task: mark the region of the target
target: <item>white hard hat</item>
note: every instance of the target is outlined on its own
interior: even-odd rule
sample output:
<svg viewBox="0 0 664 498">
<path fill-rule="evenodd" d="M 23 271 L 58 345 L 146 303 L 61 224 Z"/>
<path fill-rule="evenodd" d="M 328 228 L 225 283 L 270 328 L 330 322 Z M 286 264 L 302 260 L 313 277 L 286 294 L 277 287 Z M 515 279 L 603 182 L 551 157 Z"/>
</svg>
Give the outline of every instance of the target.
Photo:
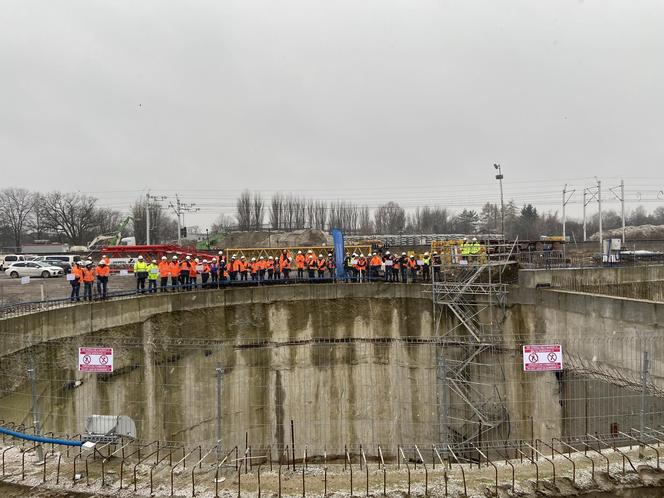
<svg viewBox="0 0 664 498">
<path fill-rule="evenodd" d="M 385 251 L 387 252 L 384 254 L 389 255 L 391 254 L 390 251 Z"/>
<path fill-rule="evenodd" d="M 208 263 L 207 259 L 203 259 L 203 263 Z"/>
<path fill-rule="evenodd" d="M 99 265 L 104 265 L 106 264 L 105 260 L 101 259 L 103 260 L 100 260 Z"/>
<path fill-rule="evenodd" d="M 298 250 L 298 254 L 302 254 L 302 251 L 300 250 Z"/>
<path fill-rule="evenodd" d="M 375 256 L 378 254 L 375 252 L 373 252 L 372 255 Z"/>
<path fill-rule="evenodd" d="M 244 255 L 243 256 L 242 254 L 241 259 L 246 259 Z"/>
<path fill-rule="evenodd" d="M 236 255 L 232 255 L 231 259 L 236 259 Z"/>
<path fill-rule="evenodd" d="M 268 256 L 270 257 L 267 259 L 272 260 L 274 259 L 273 256 Z"/>
<path fill-rule="evenodd" d="M 224 254 L 223 253 L 223 250 L 221 250 L 217 253 L 220 255 Z"/>
<path fill-rule="evenodd" d="M 173 255 L 172 258 L 172 260 L 177 260 L 177 256 L 175 255 Z"/>
<path fill-rule="evenodd" d="M 313 252 L 310 248 L 307 252 L 308 253 L 312 253 Z"/>
<path fill-rule="evenodd" d="M 328 257 L 332 256 L 332 253 L 328 253 Z"/>
<path fill-rule="evenodd" d="M 166 256 L 162 256 L 161 259 L 161 260 L 165 260 L 168 258 Z"/>
<path fill-rule="evenodd" d="M 264 259 L 264 256 L 260 256 L 259 259 L 262 259 L 260 260 Z"/>
<path fill-rule="evenodd" d="M 186 256 L 186 260 L 191 260 L 191 257 L 190 256 Z"/>
<path fill-rule="evenodd" d="M 215 258 L 214 256 L 212 259 L 212 262 L 216 262 L 217 260 L 216 256 Z"/>
<path fill-rule="evenodd" d="M 251 261 L 256 261 L 256 259 L 257 258 L 253 257 L 252 256 Z"/>
<path fill-rule="evenodd" d="M 406 254 L 406 252 L 402 252 L 402 256 L 405 256 Z"/>
<path fill-rule="evenodd" d="M 195 262 L 199 262 L 199 259 L 197 258 L 194 259 Z"/>
<path fill-rule="evenodd" d="M 357 256 L 357 253 L 353 252 L 352 255 L 353 256 Z"/>
<path fill-rule="evenodd" d="M 362 253 L 361 252 L 360 257 L 364 257 L 364 254 Z"/>
<path fill-rule="evenodd" d="M 477 238 L 474 237 L 472 240 L 473 242 L 477 242 Z"/>
<path fill-rule="evenodd" d="M 321 254 L 319 254 L 318 257 L 321 258 L 324 256 Z"/>
<path fill-rule="evenodd" d="M 438 253 L 439 252 L 435 251 L 434 250 L 433 255 L 438 255 Z"/>
<path fill-rule="evenodd" d="M 153 259 L 152 262 L 154 264 L 156 264 L 158 262 L 157 259 Z"/>
<path fill-rule="evenodd" d="M 102 255 L 102 258 L 106 258 L 106 255 Z"/>
<path fill-rule="evenodd" d="M 143 258 L 142 254 L 141 256 L 140 254 L 137 259 L 142 260 Z"/>
</svg>

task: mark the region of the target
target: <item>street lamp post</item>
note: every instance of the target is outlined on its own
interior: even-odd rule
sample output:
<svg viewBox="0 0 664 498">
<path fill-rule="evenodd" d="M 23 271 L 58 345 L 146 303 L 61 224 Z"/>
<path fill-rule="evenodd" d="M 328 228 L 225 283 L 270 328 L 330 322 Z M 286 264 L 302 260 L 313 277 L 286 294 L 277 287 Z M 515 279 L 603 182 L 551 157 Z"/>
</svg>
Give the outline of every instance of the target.
<svg viewBox="0 0 664 498">
<path fill-rule="evenodd" d="M 499 172 L 495 177 L 499 181 L 500 187 L 501 211 L 501 232 L 503 239 L 505 238 L 504 221 L 504 207 L 503 184 L 503 176 L 500 164 L 494 164 L 494 168 Z"/>
</svg>

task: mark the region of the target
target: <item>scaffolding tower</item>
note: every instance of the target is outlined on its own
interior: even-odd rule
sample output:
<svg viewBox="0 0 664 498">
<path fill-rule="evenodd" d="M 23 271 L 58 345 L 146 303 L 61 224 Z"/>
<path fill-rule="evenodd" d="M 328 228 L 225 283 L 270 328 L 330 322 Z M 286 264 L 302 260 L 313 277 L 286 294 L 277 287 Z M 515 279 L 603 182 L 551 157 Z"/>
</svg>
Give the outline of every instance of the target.
<svg viewBox="0 0 664 498">
<path fill-rule="evenodd" d="M 484 434 L 498 429 L 505 422 L 507 415 L 504 398 L 503 376 L 498 354 L 502 349 L 502 326 L 505 316 L 507 289 L 503 276 L 506 269 L 513 264 L 510 260 L 514 247 L 501 242 L 493 243 L 482 244 L 482 253 L 463 257 L 457 254 L 444 255 L 441 260 L 451 262 L 441 265 L 441 272 L 435 272 L 432 284 L 432 294 L 435 334 L 437 341 L 437 392 L 439 412 L 439 439 L 443 449 L 449 445 L 482 440 Z M 449 251 L 456 252 L 458 248 L 451 247 Z"/>
</svg>

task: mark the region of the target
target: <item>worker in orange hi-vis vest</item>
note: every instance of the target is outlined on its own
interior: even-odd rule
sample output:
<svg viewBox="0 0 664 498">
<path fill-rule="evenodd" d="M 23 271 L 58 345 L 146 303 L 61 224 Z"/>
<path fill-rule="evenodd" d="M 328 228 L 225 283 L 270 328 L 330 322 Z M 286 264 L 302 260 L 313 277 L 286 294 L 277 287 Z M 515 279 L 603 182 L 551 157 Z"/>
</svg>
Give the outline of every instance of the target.
<svg viewBox="0 0 664 498">
<path fill-rule="evenodd" d="M 170 273 L 171 287 L 172 292 L 176 292 L 178 289 L 180 280 L 179 276 L 180 270 L 180 265 L 177 256 L 173 255 L 169 264 L 170 269 Z"/>
<path fill-rule="evenodd" d="M 375 252 L 373 252 L 372 256 L 369 262 L 369 280 L 374 280 L 372 281 L 378 280 L 379 276 L 380 269 L 382 264 L 382 258 Z"/>
<path fill-rule="evenodd" d="M 238 271 L 240 278 L 241 281 L 245 281 L 248 280 L 249 265 L 247 261 L 246 262 L 246 258 L 243 254 L 243 257 L 242 255 L 238 264 Z"/>
<path fill-rule="evenodd" d="M 292 259 L 290 254 L 285 248 L 279 258 L 279 270 L 283 275 L 284 279 L 289 279 L 289 276 L 291 268 Z M 276 278 L 279 278 L 279 275 L 276 275 Z"/>
<path fill-rule="evenodd" d="M 267 279 L 271 281 L 274 277 L 275 269 L 275 263 L 274 258 L 273 256 L 269 256 L 265 263 L 265 270 L 267 275 Z"/>
<path fill-rule="evenodd" d="M 264 257 L 265 256 L 260 256 L 258 260 L 258 280 L 261 281 L 265 280 L 265 275 L 267 267 L 267 262 Z"/>
<path fill-rule="evenodd" d="M 297 270 L 297 278 L 301 280 L 304 276 L 304 271 L 306 259 L 301 250 L 298 250 L 298 252 L 295 258 L 295 262 Z"/>
<path fill-rule="evenodd" d="M 357 260 L 356 267 L 358 275 L 358 282 L 366 281 L 366 273 L 368 262 L 366 258 L 362 252 Z"/>
<path fill-rule="evenodd" d="M 317 267 L 318 277 L 320 279 L 324 278 L 324 274 L 327 267 L 327 261 L 323 256 L 323 254 L 319 254 L 318 259 L 316 263 Z"/>
<path fill-rule="evenodd" d="M 171 266 L 168 261 L 166 256 L 162 256 L 158 266 L 160 279 L 160 292 L 162 293 L 167 292 L 167 287 L 169 278 L 171 274 Z"/>
<path fill-rule="evenodd" d="M 97 294 L 99 299 L 106 299 L 107 295 L 107 289 L 110 273 L 110 268 L 103 258 L 98 264 L 95 270 L 97 281 Z"/>
</svg>

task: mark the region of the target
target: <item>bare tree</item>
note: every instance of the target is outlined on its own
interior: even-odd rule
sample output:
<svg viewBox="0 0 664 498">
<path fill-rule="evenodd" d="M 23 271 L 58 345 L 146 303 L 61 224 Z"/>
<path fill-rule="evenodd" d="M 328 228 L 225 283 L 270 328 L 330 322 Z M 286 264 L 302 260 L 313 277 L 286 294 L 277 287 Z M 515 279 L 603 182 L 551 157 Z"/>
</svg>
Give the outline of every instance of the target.
<svg viewBox="0 0 664 498">
<path fill-rule="evenodd" d="M 62 193 L 57 191 L 47 194 L 44 198 L 44 220 L 46 226 L 63 234 L 66 240 L 72 245 L 82 245 L 86 243 L 86 239 L 97 226 L 99 213 L 96 206 L 97 198 L 77 193 Z"/>
<path fill-rule="evenodd" d="M 251 223 L 255 230 L 261 230 L 264 221 L 265 209 L 263 198 L 259 192 L 254 192 L 252 200 L 252 206 Z"/>
<path fill-rule="evenodd" d="M 328 207 L 326 203 L 322 201 L 316 201 L 314 208 L 314 221 L 315 219 L 314 227 L 321 230 L 325 230 L 327 222 Z"/>
<path fill-rule="evenodd" d="M 359 208 L 359 233 L 362 235 L 367 235 L 373 233 L 373 225 L 371 220 L 370 211 L 369 207 L 365 205 Z"/>
<path fill-rule="evenodd" d="M 211 233 L 221 233 L 226 231 L 235 226 L 236 223 L 234 218 L 228 215 L 224 214 L 220 214 L 216 219 L 212 225 L 210 229 Z"/>
<path fill-rule="evenodd" d="M 155 202 L 150 202 L 149 206 L 150 226 L 150 239 L 152 243 L 161 243 L 166 240 L 170 240 L 177 237 L 177 220 L 169 216 L 162 206 Z M 137 243 L 141 244 L 146 243 L 147 239 L 146 233 L 147 227 L 146 210 L 147 204 L 145 199 L 138 199 L 131 208 L 134 233 Z M 175 230 L 171 228 L 175 222 Z"/>
<path fill-rule="evenodd" d="M 285 199 L 282 193 L 277 193 L 272 196 L 270 204 L 270 211 L 269 216 L 270 220 L 270 224 L 273 230 L 278 230 L 284 228 L 284 221 L 285 216 L 284 209 Z"/>
<path fill-rule="evenodd" d="M 47 227 L 45 226 L 44 217 L 44 212 L 45 208 L 44 203 L 44 196 L 39 192 L 33 194 L 34 196 L 34 206 L 31 215 L 28 219 L 26 224 L 27 228 L 33 236 L 35 240 L 39 240 L 43 239 Z"/>
<path fill-rule="evenodd" d="M 375 228 L 377 233 L 382 234 L 395 234 L 403 232 L 405 227 L 406 219 L 405 211 L 397 202 L 391 201 L 383 205 L 379 206 L 374 214 Z"/>
<path fill-rule="evenodd" d="M 252 201 L 250 191 L 244 190 L 237 199 L 236 206 L 237 212 L 236 216 L 238 223 L 238 228 L 241 230 L 249 230 L 252 222 Z"/>
<path fill-rule="evenodd" d="M 314 228 L 315 224 L 315 202 L 310 199 L 305 200 L 306 208 L 306 222 L 305 226 L 308 228 Z"/>
<path fill-rule="evenodd" d="M 7 224 L 12 234 L 17 251 L 20 250 L 24 227 L 33 209 L 35 201 L 35 196 L 26 189 L 16 188 L 8 188 L 0 191 L 0 216 L 3 222 Z"/>
</svg>

